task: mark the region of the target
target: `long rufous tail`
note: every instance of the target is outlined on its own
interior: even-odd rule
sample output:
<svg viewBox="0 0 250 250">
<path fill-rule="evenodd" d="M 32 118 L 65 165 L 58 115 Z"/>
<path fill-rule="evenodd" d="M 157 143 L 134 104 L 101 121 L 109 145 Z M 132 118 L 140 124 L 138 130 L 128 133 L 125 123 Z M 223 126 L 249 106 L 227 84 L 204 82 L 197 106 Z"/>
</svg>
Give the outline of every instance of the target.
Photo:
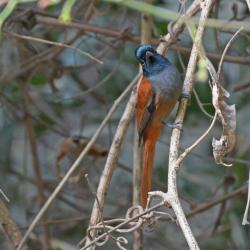
<svg viewBox="0 0 250 250">
<path fill-rule="evenodd" d="M 147 204 L 147 199 L 148 193 L 151 189 L 152 175 L 153 166 L 154 162 L 155 148 L 157 140 L 157 138 L 148 138 L 144 141 L 143 158 L 143 166 L 141 182 L 141 204 L 143 208 L 145 208 Z"/>
</svg>

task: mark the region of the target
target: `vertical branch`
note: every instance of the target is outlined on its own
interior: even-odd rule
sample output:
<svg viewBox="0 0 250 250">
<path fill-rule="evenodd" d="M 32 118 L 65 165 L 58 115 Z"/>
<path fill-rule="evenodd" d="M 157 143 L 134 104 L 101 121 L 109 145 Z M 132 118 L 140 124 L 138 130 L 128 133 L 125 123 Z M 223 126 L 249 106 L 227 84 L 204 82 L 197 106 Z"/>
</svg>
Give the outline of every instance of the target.
<svg viewBox="0 0 250 250">
<path fill-rule="evenodd" d="M 141 180 L 142 164 L 141 160 L 142 152 L 142 147 L 139 146 L 138 142 L 138 132 L 136 126 L 135 127 L 134 135 L 133 160 L 133 204 L 134 206 L 140 204 L 140 184 Z M 146 44 L 151 43 L 152 27 L 153 23 L 151 15 L 144 13 L 143 12 L 141 19 L 141 44 Z M 142 250 L 143 248 L 143 233 L 141 228 L 138 229 L 133 232 L 133 250 Z M 151 4 L 155 1 L 153 0 L 144 0 L 145 3 Z"/>
<path fill-rule="evenodd" d="M 88 7 L 85 13 L 84 20 L 86 22 L 88 22 L 91 18 L 94 12 L 94 7 L 96 0 L 90 0 L 89 6 Z"/>
<path fill-rule="evenodd" d="M 139 146 L 139 141 L 137 128 L 135 125 L 134 132 L 134 137 L 133 156 L 133 205 L 135 206 L 139 204 L 140 204 L 140 187 L 142 167 L 142 163 L 141 159 L 142 153 L 142 148 L 143 147 Z M 133 232 L 133 250 L 142 250 L 143 248 L 143 239 L 142 230 L 139 228 Z M 134 212 L 138 212 L 140 211 L 136 211 Z"/>
<path fill-rule="evenodd" d="M 180 135 L 181 131 L 178 129 L 173 129 L 170 145 L 169 158 L 168 184 L 168 193 L 171 198 L 171 205 L 176 215 L 179 224 L 183 232 L 188 244 L 191 249 L 200 249 L 193 235 L 189 225 L 185 216 L 178 197 L 176 177 L 181 164 L 177 164 L 179 152 L 180 142 Z M 200 46 L 204 32 L 205 27 L 205 23 L 212 6 L 213 0 L 205 0 L 203 4 L 199 25 L 196 33 L 195 38 L 190 57 L 184 82 L 183 89 L 183 93 L 186 95 L 191 96 L 193 85 L 194 75 L 199 52 Z M 178 123 L 183 124 L 184 119 L 188 103 L 188 99 L 182 97 L 179 107 L 177 115 L 175 122 Z"/>
<path fill-rule="evenodd" d="M 248 185 L 248 189 L 247 202 L 243 218 L 242 223 L 242 225 L 249 225 L 250 223 L 248 220 L 248 215 L 250 204 L 250 168 L 249 170 L 249 174 Z"/>
<path fill-rule="evenodd" d="M 19 244 L 22 238 L 22 236 L 17 226 L 10 216 L 8 212 L 8 210 L 4 203 L 3 203 L 1 199 L 0 200 L 0 222 L 2 226 L 4 231 L 12 245 L 12 249 L 16 249 L 16 248 Z M 27 250 L 28 249 L 26 245 L 23 248 L 23 250 Z"/>
<path fill-rule="evenodd" d="M 30 112 L 29 108 L 30 106 L 27 85 L 28 84 L 24 83 L 22 85 L 22 92 L 23 96 L 24 104 L 25 119 L 24 120 L 25 124 L 31 149 L 33 170 L 34 169 L 37 188 L 38 196 L 39 207 L 42 207 L 45 201 L 44 190 L 44 184 L 41 173 L 39 160 L 37 148 L 37 144 L 36 137 L 32 122 L 32 118 L 29 116 Z M 45 214 L 42 219 L 43 219 L 43 227 L 44 233 L 43 248 L 47 250 L 50 248 L 49 235 L 49 230 L 48 226 L 45 222 L 46 218 Z"/>
<path fill-rule="evenodd" d="M 250 0 L 246 0 L 247 5 L 250 12 Z"/>
<path fill-rule="evenodd" d="M 7 196 L 1 188 L 0 189 L 0 193 L 7 202 L 10 202 L 9 198 Z"/>
</svg>

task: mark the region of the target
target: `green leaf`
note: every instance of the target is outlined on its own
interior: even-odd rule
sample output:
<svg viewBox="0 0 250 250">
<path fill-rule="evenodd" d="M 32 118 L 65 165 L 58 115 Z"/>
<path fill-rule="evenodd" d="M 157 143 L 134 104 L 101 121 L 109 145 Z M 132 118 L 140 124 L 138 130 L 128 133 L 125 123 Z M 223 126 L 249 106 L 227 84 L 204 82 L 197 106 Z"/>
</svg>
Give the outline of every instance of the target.
<svg viewBox="0 0 250 250">
<path fill-rule="evenodd" d="M 38 136 L 42 134 L 48 130 L 48 129 L 54 125 L 54 121 L 49 117 L 45 114 L 41 114 L 40 116 L 39 114 L 39 118 L 42 122 L 42 123 L 38 121 L 37 120 L 34 124 L 34 128 L 35 132 Z M 46 127 L 44 124 L 44 123 L 47 125 Z"/>
<path fill-rule="evenodd" d="M 35 86 L 41 86 L 47 83 L 48 81 L 48 80 L 45 76 L 41 74 L 38 74 L 34 76 L 31 80 L 31 84 Z"/>
<path fill-rule="evenodd" d="M 0 14 L 0 28 L 2 31 L 2 26 L 4 22 L 13 11 L 17 4 L 18 4 L 18 0 L 13 0 L 9 1 L 3 10 Z"/>
<path fill-rule="evenodd" d="M 73 6 L 76 1 L 77 0 L 67 0 L 64 5 L 61 13 L 59 19 L 64 22 L 67 23 L 71 21 L 71 10 Z"/>
<path fill-rule="evenodd" d="M 104 0 L 102 1 L 110 2 L 122 5 L 124 5 L 130 8 L 156 16 L 160 17 L 166 20 L 172 20 L 176 21 L 179 17 L 179 14 L 176 12 L 165 9 L 160 7 L 154 6 L 150 4 L 145 3 L 132 0 Z"/>
<path fill-rule="evenodd" d="M 132 0 L 102 0 L 105 2 L 109 2 L 114 3 L 120 5 L 124 5 L 130 8 L 159 17 L 165 20 L 171 20 L 175 21 L 181 16 L 176 12 L 172 11 L 156 6 L 142 2 L 140 2 Z M 222 28 L 225 30 L 237 30 L 241 28 L 245 30 L 250 30 L 250 23 L 248 22 L 236 21 L 232 21 L 228 22 L 227 20 L 221 20 L 212 18 L 208 18 L 206 22 L 206 26 L 211 27 Z M 187 23 L 187 20 L 189 23 L 198 24 L 199 22 L 199 18 L 195 17 L 189 18 L 185 16 L 183 21 Z"/>
<path fill-rule="evenodd" d="M 198 62 L 198 70 L 196 74 L 195 75 L 196 81 L 199 81 L 204 82 L 208 80 L 208 74 L 207 65 L 204 59 L 200 58 Z"/>
</svg>

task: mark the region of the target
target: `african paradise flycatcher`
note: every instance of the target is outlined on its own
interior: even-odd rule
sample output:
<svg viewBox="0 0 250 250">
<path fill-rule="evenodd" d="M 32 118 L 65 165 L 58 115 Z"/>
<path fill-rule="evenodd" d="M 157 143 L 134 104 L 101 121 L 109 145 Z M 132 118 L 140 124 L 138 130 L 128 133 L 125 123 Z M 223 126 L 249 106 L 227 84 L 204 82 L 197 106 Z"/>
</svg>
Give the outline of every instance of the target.
<svg viewBox="0 0 250 250">
<path fill-rule="evenodd" d="M 147 202 L 147 197 L 148 193 L 151 189 L 152 173 L 156 143 L 160 135 L 164 125 L 164 121 L 169 115 L 175 106 L 180 96 L 182 89 L 182 84 L 180 74 L 174 65 L 172 65 L 168 59 L 158 53 L 149 45 L 140 45 L 135 51 L 135 55 L 142 66 L 143 72 L 143 77 L 139 85 L 137 94 L 136 115 L 136 122 L 139 138 L 139 144 L 143 141 L 143 151 L 141 187 L 141 204 L 145 209 Z"/>
</svg>

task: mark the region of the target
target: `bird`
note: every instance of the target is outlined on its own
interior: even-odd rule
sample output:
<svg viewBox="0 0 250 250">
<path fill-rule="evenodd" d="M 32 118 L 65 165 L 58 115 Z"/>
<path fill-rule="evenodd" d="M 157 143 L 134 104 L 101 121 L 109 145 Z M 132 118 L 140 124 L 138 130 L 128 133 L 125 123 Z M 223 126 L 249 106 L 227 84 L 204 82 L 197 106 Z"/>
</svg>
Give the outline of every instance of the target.
<svg viewBox="0 0 250 250">
<path fill-rule="evenodd" d="M 147 200 L 148 192 L 151 191 L 152 175 L 156 144 L 159 138 L 164 125 L 164 121 L 169 115 L 174 108 L 181 94 L 183 85 L 181 79 L 178 69 L 165 57 L 157 52 L 151 45 L 144 44 L 135 49 L 135 55 L 136 58 L 142 66 L 143 76 L 138 86 L 137 95 L 136 112 L 135 110 L 136 123 L 139 140 L 139 147 L 142 143 L 143 148 L 142 167 L 142 173 L 140 189 L 140 202 L 143 208 L 145 208 L 147 204 Z"/>
</svg>

